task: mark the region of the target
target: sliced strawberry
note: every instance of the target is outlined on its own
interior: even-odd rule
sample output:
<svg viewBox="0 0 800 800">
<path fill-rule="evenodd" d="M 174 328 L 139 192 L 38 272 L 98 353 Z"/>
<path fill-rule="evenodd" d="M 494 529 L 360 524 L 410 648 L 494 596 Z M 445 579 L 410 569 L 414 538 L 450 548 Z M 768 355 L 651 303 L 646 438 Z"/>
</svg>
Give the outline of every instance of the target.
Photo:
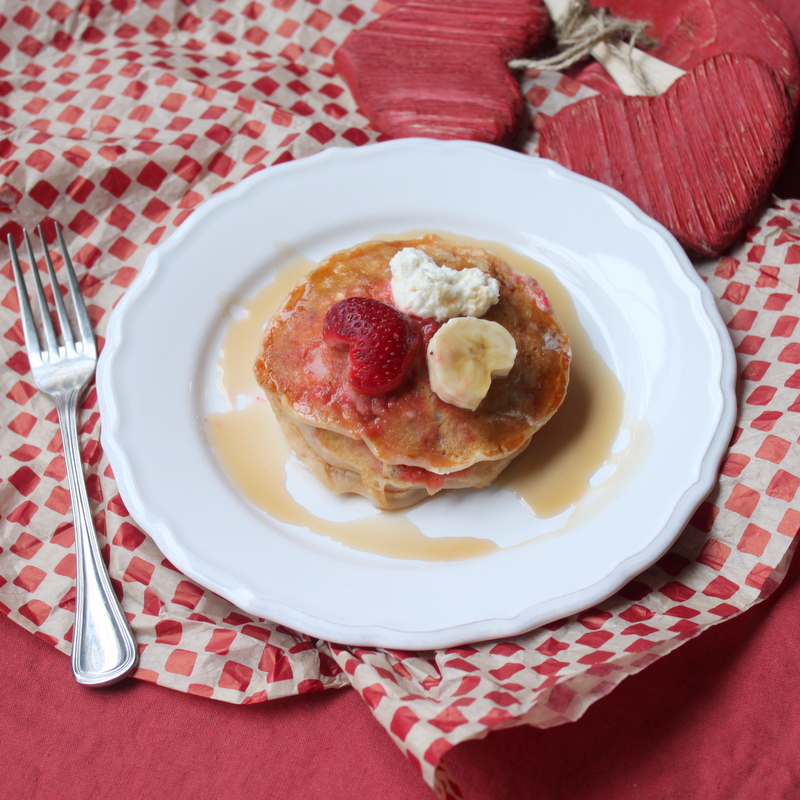
<svg viewBox="0 0 800 800">
<path fill-rule="evenodd" d="M 357 391 L 375 396 L 384 394 L 398 387 L 404 380 L 419 345 L 420 335 L 410 317 L 388 304 L 374 299 L 362 297 L 350 297 L 336 303 L 327 311 L 323 331 L 323 340 L 328 344 L 350 344 L 348 377 L 351 384 Z"/>
</svg>

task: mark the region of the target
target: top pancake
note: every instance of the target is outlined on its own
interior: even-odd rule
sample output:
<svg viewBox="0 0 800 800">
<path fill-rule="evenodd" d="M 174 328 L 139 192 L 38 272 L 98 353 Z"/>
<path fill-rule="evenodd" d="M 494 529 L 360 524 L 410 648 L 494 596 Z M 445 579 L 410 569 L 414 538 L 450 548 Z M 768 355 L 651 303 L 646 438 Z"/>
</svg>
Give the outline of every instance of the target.
<svg viewBox="0 0 800 800">
<path fill-rule="evenodd" d="M 481 248 L 459 244 L 431 235 L 416 239 L 390 242 L 370 241 L 329 256 L 293 290 L 266 328 L 255 367 L 257 381 L 293 418 L 364 442 L 381 462 L 419 467 L 441 475 L 464 469 L 478 462 L 501 459 L 520 449 L 560 406 L 566 391 L 571 355 L 568 340 L 554 314 L 544 290 L 532 277 L 515 272 L 496 255 Z M 354 296 L 370 297 L 392 304 L 390 260 L 403 247 L 419 248 L 441 265 L 458 270 L 477 266 L 498 280 L 501 299 L 482 317 L 500 323 L 514 336 L 518 350 L 515 364 L 507 377 L 493 379 L 490 390 L 475 412 L 443 402 L 430 390 L 424 347 L 440 325 L 432 320 L 412 319 L 420 326 L 423 342 L 405 381 L 396 391 L 376 398 L 354 391 L 347 380 L 348 348 L 323 343 L 323 325 L 326 312 L 337 301 Z"/>
</svg>

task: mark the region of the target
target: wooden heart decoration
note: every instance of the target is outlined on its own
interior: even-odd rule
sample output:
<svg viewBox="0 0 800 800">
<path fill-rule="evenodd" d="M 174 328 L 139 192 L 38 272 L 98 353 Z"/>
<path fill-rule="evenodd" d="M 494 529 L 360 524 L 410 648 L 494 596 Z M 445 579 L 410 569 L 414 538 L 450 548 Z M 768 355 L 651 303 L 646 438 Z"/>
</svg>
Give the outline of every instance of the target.
<svg viewBox="0 0 800 800">
<path fill-rule="evenodd" d="M 507 66 L 508 60 L 525 55 L 546 38 L 550 30 L 550 17 L 541 0 L 408 0 L 350 36 L 334 55 L 334 62 L 360 108 L 376 129 L 390 138 L 422 136 L 439 139 L 466 139 L 501 144 L 509 144 L 520 130 L 525 104 L 516 79 Z"/>
<path fill-rule="evenodd" d="M 647 52 L 676 67 L 689 71 L 710 57 L 724 53 L 735 53 L 760 59 L 773 69 L 784 82 L 795 105 L 800 101 L 800 62 L 791 32 L 777 14 L 761 0 L 682 0 L 668 3 L 655 0 L 589 0 L 595 8 L 604 7 L 613 15 L 630 20 L 646 20 L 651 24 L 645 32 L 658 42 L 658 46 Z M 618 88 L 600 64 L 590 63 L 581 68 L 573 77 L 602 93 L 620 93 Z"/>
<path fill-rule="evenodd" d="M 539 154 L 620 191 L 668 229 L 689 250 L 705 256 L 719 256 L 737 239 L 769 194 L 782 167 L 792 136 L 794 124 L 793 105 L 783 81 L 762 61 L 738 54 L 721 54 L 706 60 L 675 82 L 663 95 L 630 97 L 607 94 L 585 99 L 562 109 L 547 122 L 540 133 Z"/>
</svg>

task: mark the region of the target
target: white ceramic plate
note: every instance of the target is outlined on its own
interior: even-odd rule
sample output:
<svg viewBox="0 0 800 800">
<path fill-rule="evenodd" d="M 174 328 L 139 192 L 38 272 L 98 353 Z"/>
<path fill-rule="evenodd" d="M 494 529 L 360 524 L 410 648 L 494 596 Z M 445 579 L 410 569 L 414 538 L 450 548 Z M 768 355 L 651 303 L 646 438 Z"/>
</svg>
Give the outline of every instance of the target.
<svg viewBox="0 0 800 800">
<path fill-rule="evenodd" d="M 338 643 L 424 649 L 514 635 L 600 602 L 660 557 L 677 537 L 692 512 L 711 489 L 735 419 L 735 358 L 712 297 L 675 240 L 622 195 L 546 161 L 478 143 L 401 140 L 351 149 L 332 149 L 260 172 L 202 205 L 152 256 L 112 316 L 97 376 L 105 446 L 127 509 L 178 569 L 250 613 Z M 622 495 L 564 535 L 537 537 L 537 521 L 513 499 L 491 505 L 491 515 L 475 513 L 479 506 L 454 502 L 425 523 L 448 520 L 462 535 L 495 538 L 503 548 L 487 556 L 442 563 L 397 560 L 351 550 L 324 537 L 268 517 L 232 490 L 205 439 L 203 416 L 214 403 L 212 380 L 225 296 L 253 293 L 287 263 L 287 246 L 313 260 L 379 234 L 421 228 L 447 230 L 502 243 L 547 265 L 569 291 L 582 324 L 627 395 L 626 424 L 644 421 L 651 433 L 650 450 Z M 527 543 L 508 549 L 509 535 Z"/>
</svg>

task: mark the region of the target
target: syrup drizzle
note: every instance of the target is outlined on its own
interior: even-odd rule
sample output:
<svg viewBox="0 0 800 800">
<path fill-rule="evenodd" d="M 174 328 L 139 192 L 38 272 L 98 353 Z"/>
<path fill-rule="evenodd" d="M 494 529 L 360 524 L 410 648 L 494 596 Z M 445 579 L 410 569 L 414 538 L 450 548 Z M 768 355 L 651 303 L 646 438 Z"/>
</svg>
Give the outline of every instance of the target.
<svg viewBox="0 0 800 800">
<path fill-rule="evenodd" d="M 469 559 L 499 550 L 492 539 L 466 536 L 427 536 L 408 518 L 408 511 L 373 511 L 349 522 L 332 521 L 313 514 L 293 497 L 286 485 L 286 466 L 292 455 L 270 407 L 254 378 L 253 367 L 264 326 L 291 290 L 317 265 L 313 261 L 286 253 L 291 264 L 255 295 L 234 305 L 224 336 L 219 364 L 219 388 L 231 410 L 209 414 L 206 420 L 210 443 L 227 476 L 242 496 L 277 520 L 323 535 L 352 549 L 393 558 L 432 561 Z M 646 425 L 629 426 L 630 442 L 619 452 L 611 452 L 622 430 L 625 400 L 619 381 L 600 356 L 580 322 L 570 295 L 546 267 L 504 246 L 437 231 L 442 238 L 477 244 L 496 253 L 517 271 L 533 275 L 545 289 L 571 341 L 573 356 L 569 388 L 564 403 L 548 424 L 535 435 L 530 446 L 499 477 L 492 486 L 508 490 L 537 518 L 551 518 L 573 509 L 566 522 L 551 535 L 560 535 L 584 521 L 619 495 L 649 447 Z M 386 240 L 410 239 L 431 231 L 413 232 L 373 237 Z M 590 483 L 602 468 L 614 468 L 613 474 L 595 488 Z"/>
</svg>

